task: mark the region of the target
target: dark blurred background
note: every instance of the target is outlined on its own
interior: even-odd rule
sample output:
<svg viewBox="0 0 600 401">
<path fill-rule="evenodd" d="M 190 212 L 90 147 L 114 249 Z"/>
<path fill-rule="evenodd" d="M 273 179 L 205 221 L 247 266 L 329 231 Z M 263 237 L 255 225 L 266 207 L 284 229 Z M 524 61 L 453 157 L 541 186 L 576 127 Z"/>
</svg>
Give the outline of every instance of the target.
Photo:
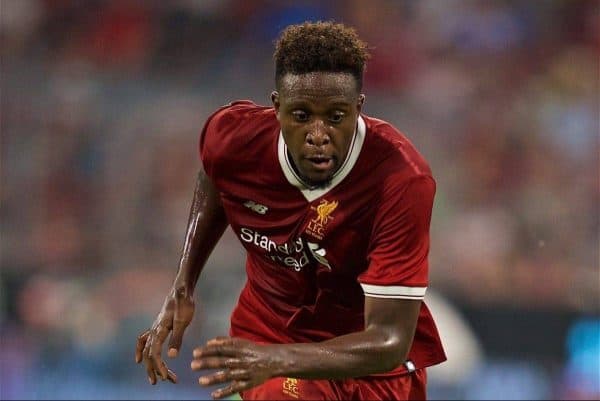
<svg viewBox="0 0 600 401">
<path fill-rule="evenodd" d="M 190 370 L 191 349 L 212 336 L 227 334 L 229 314 L 244 280 L 243 251 L 229 231 L 210 259 L 197 288 L 198 312 L 186 336 L 182 355 L 169 363 L 180 376 L 180 384 L 148 385 L 144 367 L 133 364 L 136 335 L 151 324 L 175 275 L 196 174 L 200 166 L 197 151 L 198 134 L 206 117 L 217 107 L 234 99 L 251 99 L 267 105 L 273 85 L 272 43 L 282 28 L 291 23 L 333 19 L 353 25 L 373 49 L 365 80 L 366 113 L 392 122 L 409 136 L 432 165 L 438 188 L 432 226 L 431 285 L 427 297 L 438 323 L 451 360 L 430 372 L 430 397 L 448 399 L 591 399 L 600 397 L 599 196 L 598 160 L 600 17 L 599 1 L 341 0 L 337 1 L 157 0 L 0 0 L 1 154 L 0 398 L 93 399 L 175 399 L 208 397 Z"/>
</svg>

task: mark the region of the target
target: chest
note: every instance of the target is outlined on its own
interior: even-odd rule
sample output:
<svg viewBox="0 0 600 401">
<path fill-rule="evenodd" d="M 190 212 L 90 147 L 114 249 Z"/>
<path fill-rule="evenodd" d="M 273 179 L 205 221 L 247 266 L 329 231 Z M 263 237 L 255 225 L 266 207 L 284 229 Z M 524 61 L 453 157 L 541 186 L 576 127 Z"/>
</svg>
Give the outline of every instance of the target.
<svg viewBox="0 0 600 401">
<path fill-rule="evenodd" d="M 341 185 L 311 200 L 307 199 L 297 188 L 287 185 L 255 185 L 241 185 L 234 190 L 222 193 L 222 200 L 230 225 L 244 247 L 251 256 L 273 265 L 298 271 L 310 268 L 324 268 L 332 272 L 344 274 L 354 274 L 366 268 L 368 248 L 379 194 L 371 186 L 349 187 Z"/>
</svg>

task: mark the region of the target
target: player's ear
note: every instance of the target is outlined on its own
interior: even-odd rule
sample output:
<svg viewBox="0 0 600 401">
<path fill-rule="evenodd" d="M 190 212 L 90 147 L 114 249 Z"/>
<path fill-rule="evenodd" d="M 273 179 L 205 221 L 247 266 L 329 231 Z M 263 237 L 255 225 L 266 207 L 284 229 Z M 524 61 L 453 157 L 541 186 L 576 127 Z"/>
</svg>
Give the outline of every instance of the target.
<svg viewBox="0 0 600 401">
<path fill-rule="evenodd" d="M 364 104 L 366 97 L 364 94 L 360 94 L 358 98 L 357 106 L 357 110 L 359 114 L 360 113 Z"/>
<path fill-rule="evenodd" d="M 280 105 L 279 98 L 279 94 L 277 91 L 273 91 L 271 94 L 271 100 L 273 104 L 276 114 L 278 121 L 279 119 L 279 109 Z"/>
</svg>

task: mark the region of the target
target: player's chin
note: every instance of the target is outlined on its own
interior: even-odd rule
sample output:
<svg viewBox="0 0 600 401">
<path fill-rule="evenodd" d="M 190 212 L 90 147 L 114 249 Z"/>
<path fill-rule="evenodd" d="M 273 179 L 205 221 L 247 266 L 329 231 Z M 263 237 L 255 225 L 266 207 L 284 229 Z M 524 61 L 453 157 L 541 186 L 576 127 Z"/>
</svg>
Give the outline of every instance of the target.
<svg viewBox="0 0 600 401">
<path fill-rule="evenodd" d="M 331 182 L 335 170 L 330 171 L 310 171 L 305 174 L 305 178 L 308 183 L 312 186 L 316 188 L 324 188 L 328 186 Z"/>
</svg>

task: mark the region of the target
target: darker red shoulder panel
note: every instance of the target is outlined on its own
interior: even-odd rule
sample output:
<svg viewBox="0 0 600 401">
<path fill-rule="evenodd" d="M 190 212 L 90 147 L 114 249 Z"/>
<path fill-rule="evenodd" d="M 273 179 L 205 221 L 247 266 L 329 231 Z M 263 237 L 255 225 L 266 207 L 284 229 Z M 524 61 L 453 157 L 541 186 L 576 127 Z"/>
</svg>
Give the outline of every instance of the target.
<svg viewBox="0 0 600 401">
<path fill-rule="evenodd" d="M 199 154 L 206 174 L 210 177 L 214 176 L 216 163 L 220 160 L 229 152 L 234 152 L 236 143 L 236 135 L 239 139 L 240 131 L 252 120 L 248 116 L 255 111 L 265 109 L 264 107 L 258 106 L 252 102 L 247 100 L 243 100 L 230 103 L 220 108 L 207 118 L 207 120 L 201 132 L 199 142 Z"/>
</svg>

